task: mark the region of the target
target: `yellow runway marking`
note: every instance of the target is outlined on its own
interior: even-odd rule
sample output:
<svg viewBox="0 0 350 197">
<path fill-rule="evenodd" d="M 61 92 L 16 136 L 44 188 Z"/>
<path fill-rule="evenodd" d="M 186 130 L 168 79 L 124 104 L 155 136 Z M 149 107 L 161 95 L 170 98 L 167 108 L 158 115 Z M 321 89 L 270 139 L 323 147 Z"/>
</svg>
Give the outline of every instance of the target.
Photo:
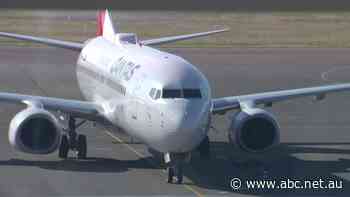
<svg viewBox="0 0 350 197">
<path fill-rule="evenodd" d="M 142 158 L 146 157 L 131 146 L 123 141 L 123 140 L 116 136 L 110 132 L 106 130 L 105 131 L 106 135 L 107 134 L 111 137 L 116 140 L 120 143 L 122 144 L 126 147 L 131 151 L 135 153 L 138 156 Z M 192 187 L 188 185 L 184 184 L 183 186 L 188 190 L 195 194 L 195 195 L 199 197 L 203 197 L 205 196 L 198 191 Z M 157 167 L 153 162 L 149 162 L 155 167 Z M 166 173 L 168 171 L 163 170 L 161 171 Z"/>
<path fill-rule="evenodd" d="M 133 152 L 138 156 L 140 157 L 144 157 L 144 156 L 129 145 L 127 144 L 122 140 L 116 136 L 111 133 L 112 132 L 106 131 L 105 131 L 109 136 L 116 140 L 120 143 L 127 147 L 127 148 Z"/>
<path fill-rule="evenodd" d="M 200 192 L 196 190 L 192 187 L 188 185 L 183 185 L 185 188 L 192 192 L 197 196 L 200 197 L 204 197 L 204 195 L 200 193 Z"/>
</svg>

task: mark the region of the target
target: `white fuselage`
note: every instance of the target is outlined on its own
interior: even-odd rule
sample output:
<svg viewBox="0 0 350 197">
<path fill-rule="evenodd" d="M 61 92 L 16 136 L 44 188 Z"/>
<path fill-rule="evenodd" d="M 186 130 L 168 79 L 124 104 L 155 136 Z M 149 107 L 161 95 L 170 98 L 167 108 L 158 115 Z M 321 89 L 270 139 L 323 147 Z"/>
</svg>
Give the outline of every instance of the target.
<svg viewBox="0 0 350 197">
<path fill-rule="evenodd" d="M 118 128 L 137 138 L 150 147 L 160 152 L 188 152 L 195 148 L 207 134 L 210 125 L 211 93 L 209 84 L 204 75 L 192 65 L 180 57 L 138 44 L 114 44 L 101 37 L 97 37 L 87 42 L 79 57 L 77 65 L 77 77 L 80 88 L 85 98 L 103 106 L 105 118 Z M 196 94 L 195 90 L 200 90 L 200 96 Z M 180 91 L 180 96 L 175 95 Z"/>
</svg>

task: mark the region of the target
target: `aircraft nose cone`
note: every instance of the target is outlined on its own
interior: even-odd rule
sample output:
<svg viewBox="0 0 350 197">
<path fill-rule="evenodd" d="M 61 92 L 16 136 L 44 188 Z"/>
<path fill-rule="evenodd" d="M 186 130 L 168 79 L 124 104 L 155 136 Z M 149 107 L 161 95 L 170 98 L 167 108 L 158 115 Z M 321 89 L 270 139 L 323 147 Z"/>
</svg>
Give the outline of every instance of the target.
<svg viewBox="0 0 350 197">
<path fill-rule="evenodd" d="M 207 116 L 199 110 L 190 105 L 190 103 L 186 103 L 182 105 L 177 107 L 173 112 L 174 113 L 169 114 L 169 125 L 168 129 L 169 139 L 170 143 L 168 144 L 170 149 L 172 149 L 171 152 L 184 152 L 189 151 L 196 147 L 200 142 L 206 135 L 206 130 L 202 128 L 204 123 L 206 123 L 204 116 Z"/>
<path fill-rule="evenodd" d="M 174 131 L 188 129 L 195 124 L 194 121 L 192 125 L 190 123 L 189 125 L 189 120 L 188 113 L 183 110 L 179 111 L 178 111 L 173 114 L 170 115 L 171 121 L 171 123 L 172 131 L 170 130 L 172 132 Z"/>
<path fill-rule="evenodd" d="M 190 109 L 192 108 L 186 103 L 180 103 L 182 104 L 174 105 L 172 112 L 168 115 L 170 120 L 169 125 L 172 129 L 171 128 L 170 132 L 181 130 L 191 130 L 196 128 L 197 124 L 196 120 L 200 114 L 194 109 Z"/>
</svg>

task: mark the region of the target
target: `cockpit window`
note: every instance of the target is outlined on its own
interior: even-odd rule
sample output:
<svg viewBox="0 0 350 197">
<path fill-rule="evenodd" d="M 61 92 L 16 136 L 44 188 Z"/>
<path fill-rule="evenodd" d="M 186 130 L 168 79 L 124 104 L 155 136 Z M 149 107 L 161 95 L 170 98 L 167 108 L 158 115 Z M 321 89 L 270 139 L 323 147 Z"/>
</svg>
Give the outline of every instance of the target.
<svg viewBox="0 0 350 197">
<path fill-rule="evenodd" d="M 182 94 L 180 89 L 163 89 L 162 98 L 182 98 Z"/>
<path fill-rule="evenodd" d="M 158 88 L 158 90 L 154 88 L 152 88 L 149 93 L 149 95 L 152 99 L 156 100 L 160 98 L 161 94 L 161 92 Z"/>
<path fill-rule="evenodd" d="M 152 98 L 154 98 L 155 90 L 155 88 L 152 88 L 150 91 L 149 96 Z"/>
<path fill-rule="evenodd" d="M 183 97 L 186 98 L 201 98 L 201 94 L 200 89 L 183 89 Z"/>
<path fill-rule="evenodd" d="M 157 90 L 155 97 L 155 99 L 159 99 L 161 94 L 161 91 L 159 90 Z"/>
<path fill-rule="evenodd" d="M 200 98 L 202 97 L 200 89 L 163 89 L 162 98 Z"/>
</svg>

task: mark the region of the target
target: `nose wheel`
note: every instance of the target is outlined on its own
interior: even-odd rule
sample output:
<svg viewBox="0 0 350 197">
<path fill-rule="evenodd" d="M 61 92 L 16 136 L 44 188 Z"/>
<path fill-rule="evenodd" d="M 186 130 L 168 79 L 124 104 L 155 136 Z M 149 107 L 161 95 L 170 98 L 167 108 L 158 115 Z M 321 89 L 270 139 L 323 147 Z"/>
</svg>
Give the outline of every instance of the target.
<svg viewBox="0 0 350 197">
<path fill-rule="evenodd" d="M 168 175 L 167 183 L 168 182 L 169 183 L 173 183 L 173 180 L 175 175 L 175 171 L 174 167 L 168 167 L 167 169 Z"/>
<path fill-rule="evenodd" d="M 81 134 L 77 134 L 76 129 L 85 123 L 86 121 L 84 120 L 77 124 L 75 118 L 71 117 L 69 117 L 68 124 L 67 134 L 66 134 L 62 136 L 58 154 L 59 158 L 66 159 L 68 156 L 69 151 L 75 151 L 76 154 L 78 159 L 85 159 L 87 154 L 87 140 L 86 136 Z"/>
<path fill-rule="evenodd" d="M 188 153 L 175 153 L 169 154 L 171 153 L 165 153 L 164 156 L 165 163 L 168 165 L 167 169 L 168 177 L 167 182 L 170 183 L 174 183 L 181 184 L 183 183 L 184 169 L 184 163 L 189 160 L 190 156 L 190 154 Z"/>
<path fill-rule="evenodd" d="M 182 184 L 183 182 L 183 165 L 181 164 L 177 164 L 177 165 L 169 167 L 168 168 L 168 178 L 167 182 L 169 183 L 173 183 L 174 181 L 174 179 L 176 179 L 176 183 L 178 184 Z"/>
</svg>

